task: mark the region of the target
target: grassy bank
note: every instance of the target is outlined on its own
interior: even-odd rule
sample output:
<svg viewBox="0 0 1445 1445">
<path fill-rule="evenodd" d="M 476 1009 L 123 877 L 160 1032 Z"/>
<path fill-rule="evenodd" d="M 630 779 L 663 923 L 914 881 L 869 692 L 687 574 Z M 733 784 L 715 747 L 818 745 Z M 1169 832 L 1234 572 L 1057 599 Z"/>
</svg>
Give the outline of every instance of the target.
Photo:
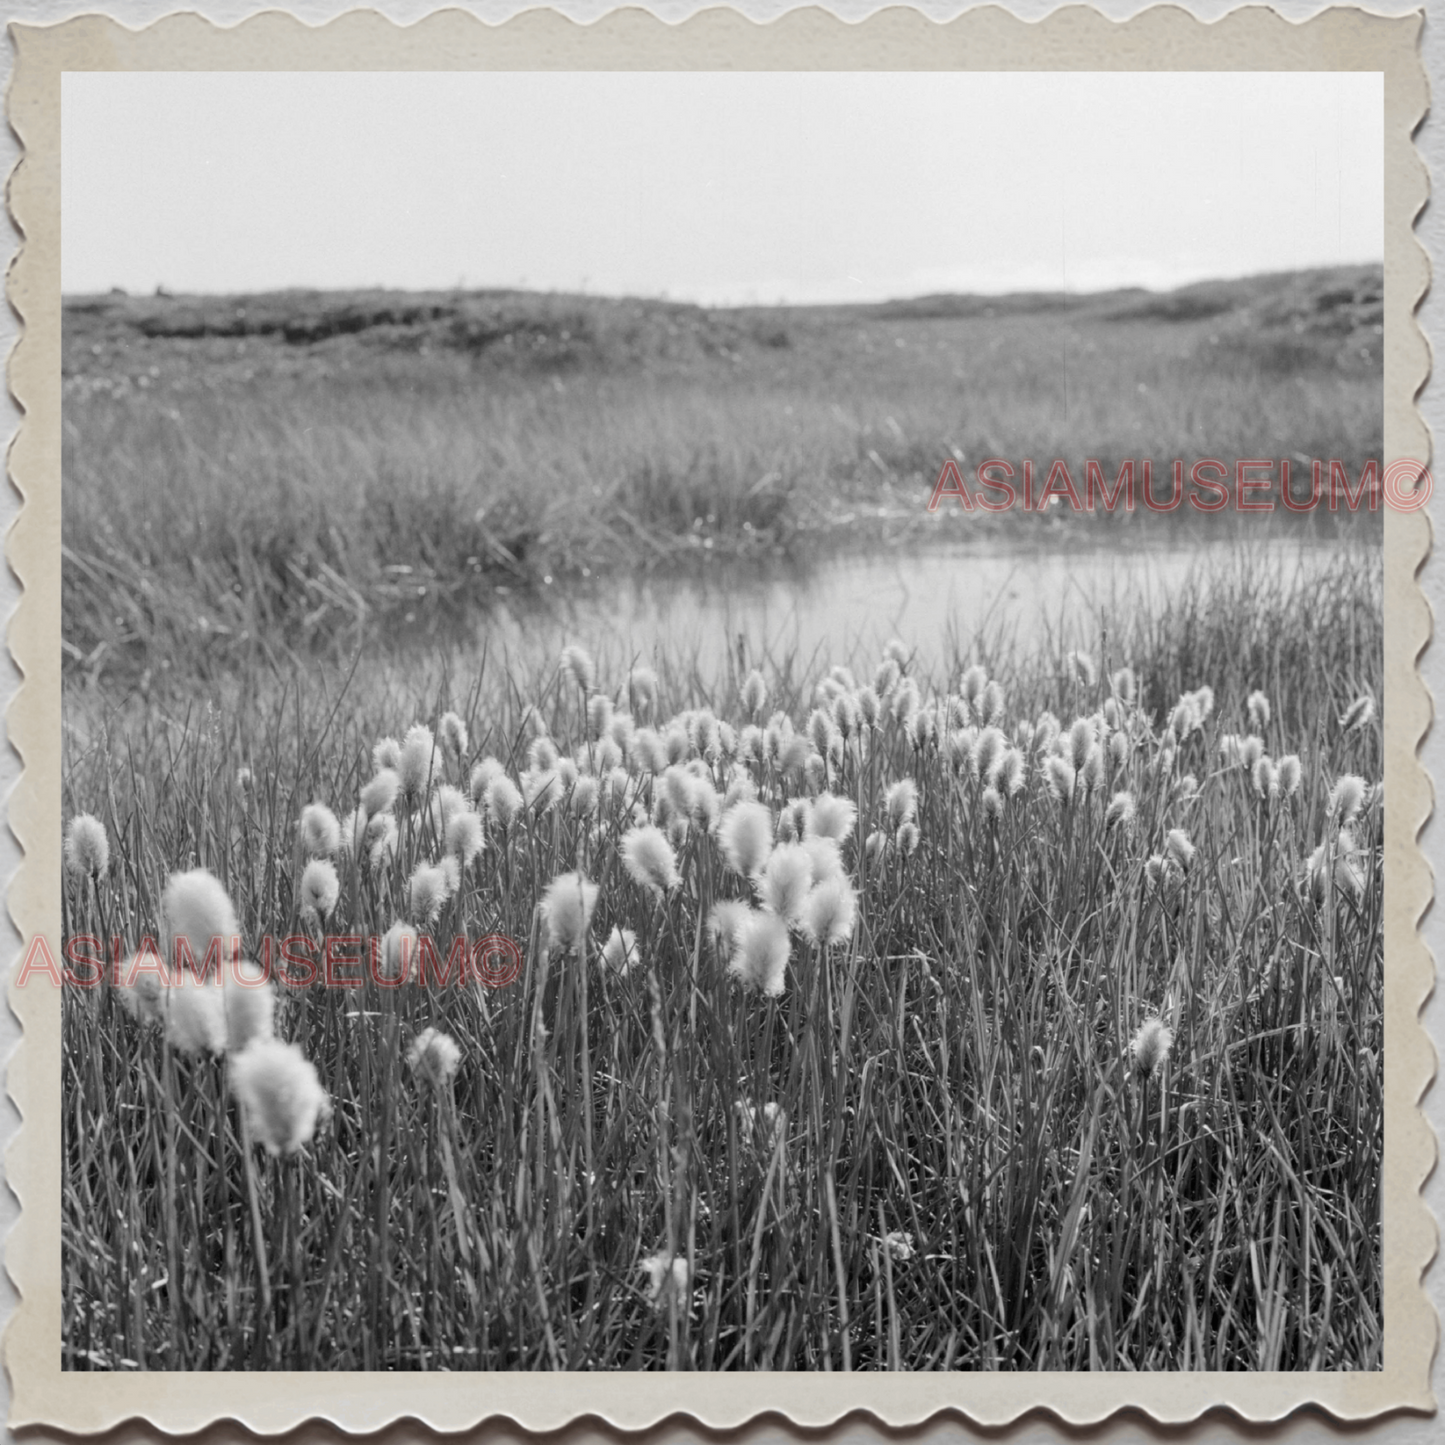
<svg viewBox="0 0 1445 1445">
<path fill-rule="evenodd" d="M 1014 458 L 1102 460 L 1111 476 L 1122 458 L 1341 457 L 1354 475 L 1381 449 L 1381 347 L 1378 267 L 1207 285 L 1165 295 L 946 297 L 876 306 L 715 311 L 656 302 L 534 295 L 288 295 L 236 298 L 73 298 L 66 303 L 64 346 L 64 643 L 68 667 L 127 684 L 165 659 L 187 672 L 226 672 L 243 656 L 323 647 L 358 624 L 620 568 L 713 566 L 732 557 L 804 558 L 824 548 L 1037 530 L 1038 517 L 925 516 L 923 504 L 944 459 Z M 1081 529 L 1145 526 L 1154 518 L 1068 518 Z M 1189 514 L 1194 527 L 1225 522 Z"/>
<path fill-rule="evenodd" d="M 160 892 L 170 871 L 204 865 L 225 883 L 249 950 L 264 936 L 305 930 L 301 808 L 317 800 L 345 813 L 373 771 L 375 742 L 455 708 L 468 734 L 435 778 L 468 790 L 474 761 L 492 755 L 533 800 L 511 817 L 490 783 L 475 800 L 487 843 L 432 921 L 416 917 L 412 865 L 443 853 L 428 801 L 393 805 L 394 850 L 333 858 L 341 885 L 326 931 L 378 936 L 409 915 L 447 952 L 454 936 L 504 932 L 523 943 L 523 975 L 507 988 L 279 988 L 274 1032 L 299 1046 L 330 1098 L 329 1117 L 297 1151 L 271 1159 L 244 1135 L 233 1082 L 242 1057 L 195 1050 L 176 1013 L 114 990 L 67 990 L 64 1027 L 63 1336 L 66 1368 L 760 1368 L 1369 1369 L 1381 1364 L 1381 728 L 1356 702 L 1381 696 L 1382 648 L 1379 567 L 1353 557 L 1296 588 L 1247 568 L 1151 613 L 1124 609 L 1090 666 L 1050 651 L 1018 659 L 989 686 L 958 657 L 929 677 L 908 660 L 850 659 L 857 676 L 783 666 L 761 708 L 738 676 L 697 679 L 686 657 L 669 659 L 657 691 L 616 668 L 490 666 L 407 696 L 317 667 L 276 695 L 245 688 L 184 713 L 116 711 L 66 740 L 65 813 L 94 812 L 111 838 L 110 867 L 66 886 L 66 930 L 120 934 L 127 952 L 161 925 Z M 765 902 L 786 929 L 788 903 L 744 875 L 715 812 L 754 792 L 776 837 L 840 835 L 810 856 L 858 910 L 837 933 L 792 927 L 778 993 L 751 988 L 747 951 L 709 936 L 718 901 Z M 599 886 L 589 926 L 540 943 L 547 888 L 575 869 Z M 623 862 L 622 839 L 648 820 L 667 830 L 680 878 L 659 896 Z M 460 1053 L 434 1084 L 405 1058 L 424 1028 L 444 1030 Z M 617 968 L 597 956 L 614 927 L 636 934 L 636 958 Z M 1167 1055 L 1131 1042 L 1154 1016 L 1173 1033 Z M 642 726 L 656 727 L 672 757 L 651 758 Z"/>
</svg>

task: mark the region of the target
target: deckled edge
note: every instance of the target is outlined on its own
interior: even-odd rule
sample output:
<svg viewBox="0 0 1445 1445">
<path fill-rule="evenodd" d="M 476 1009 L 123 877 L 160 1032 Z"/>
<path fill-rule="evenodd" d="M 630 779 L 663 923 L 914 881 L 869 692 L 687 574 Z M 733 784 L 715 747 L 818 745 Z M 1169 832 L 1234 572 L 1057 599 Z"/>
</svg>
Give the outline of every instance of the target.
<svg viewBox="0 0 1445 1445">
<path fill-rule="evenodd" d="M 1410 139 L 1426 113 L 1427 91 L 1418 48 L 1424 13 L 1395 18 L 1339 9 L 1296 22 L 1265 6 L 1248 6 L 1207 23 L 1170 3 L 1118 23 L 1075 5 L 1030 23 L 990 5 L 941 24 L 899 6 L 850 23 L 817 9 L 794 10 L 765 25 L 717 8 L 672 25 L 635 8 L 611 12 L 585 26 L 553 11 L 528 11 L 498 24 L 452 9 L 401 27 L 372 12 L 350 12 L 318 27 L 273 10 L 225 28 L 186 13 L 131 31 L 104 16 L 82 16 L 53 27 L 9 26 L 16 54 L 8 117 L 23 149 L 7 191 L 21 244 L 6 289 L 23 330 L 7 369 L 22 421 L 7 461 L 21 503 L 5 552 L 23 591 L 7 635 L 22 681 L 6 715 L 24 770 L 10 801 L 10 824 L 24 855 L 7 897 L 23 948 L 39 936 L 58 944 L 60 626 L 60 470 L 58 156 L 59 44 L 74 69 L 130 69 L 159 44 L 187 54 L 183 68 L 277 68 L 277 45 L 288 47 L 287 68 L 349 68 L 380 39 L 389 45 L 382 68 L 426 68 L 423 42 L 447 46 L 449 68 L 517 68 L 526 55 L 550 68 L 667 68 L 726 47 L 733 68 L 794 68 L 778 51 L 807 44 L 811 67 L 947 68 L 963 60 L 945 46 L 968 31 L 970 68 L 981 68 L 982 45 L 1011 44 L 1014 64 L 1026 52 L 1041 69 L 1064 48 L 1129 38 L 1131 58 L 1182 26 L 1191 46 L 1252 25 L 1272 26 L 1276 45 L 1338 26 L 1382 26 L 1387 60 L 1412 21 L 1408 64 L 1395 54 L 1394 86 L 1386 85 L 1386 457 L 1428 457 L 1428 434 L 1414 402 L 1429 373 L 1429 351 L 1414 312 L 1429 283 L 1428 260 L 1412 229 L 1428 193 L 1426 170 Z M 1415 664 L 1431 634 L 1430 610 L 1415 578 L 1431 547 L 1428 514 L 1386 513 L 1386 606 L 1396 630 L 1386 641 L 1387 908 L 1386 1091 L 1386 1304 L 1388 1358 L 1384 1373 L 1353 1376 L 1022 1376 L 1014 1393 L 1069 1390 L 1071 1402 L 1003 1401 L 978 1411 L 939 1397 L 941 1377 L 911 1375 L 866 1403 L 845 1397 L 835 1376 L 813 1402 L 797 1403 L 822 1377 L 764 1376 L 770 1397 L 738 1408 L 731 1377 L 712 1409 L 681 1407 L 663 1397 L 638 1405 L 648 1380 L 588 1377 L 595 1396 L 617 1395 L 617 1409 L 557 1408 L 570 1377 L 521 1376 L 533 1397 L 498 1408 L 415 1408 L 413 1380 L 346 1375 L 346 1405 L 329 1409 L 304 1399 L 338 1383 L 332 1375 L 267 1376 L 267 1397 L 303 1396 L 293 1404 L 199 1414 L 179 1398 L 193 1379 L 210 1396 L 239 1376 L 101 1376 L 114 1397 L 143 1380 L 164 1400 L 66 1418 L 45 1410 L 39 1380 L 73 1398 L 89 1377 L 59 1372 L 59 1070 L 45 1071 L 58 1054 L 58 995 L 47 988 L 9 986 L 10 1004 L 24 1028 L 6 1083 L 23 1121 L 5 1161 L 22 1210 L 5 1249 L 20 1304 L 5 1330 L 4 1357 L 14 1387 L 11 1424 L 88 1433 L 127 1426 L 185 1431 L 223 1420 L 269 1435 L 313 1421 L 359 1433 L 409 1421 L 446 1432 L 493 1420 L 542 1431 L 579 1419 L 633 1431 L 673 1420 L 726 1429 L 773 1416 L 810 1429 L 862 1417 L 892 1428 L 946 1416 L 990 1430 L 1029 1417 L 1081 1426 L 1130 1412 L 1167 1425 L 1218 1415 L 1262 1424 L 1310 1407 L 1345 1422 L 1434 1409 L 1428 1374 L 1438 1327 L 1420 1282 L 1435 1251 L 1436 1228 L 1419 1190 L 1434 1164 L 1435 1139 L 1418 1105 L 1434 1074 L 1434 1049 L 1419 1019 L 1433 981 L 1433 963 L 1416 927 L 1433 894 L 1432 874 L 1417 844 L 1433 798 L 1417 749 L 1430 722 L 1431 700 Z M 478 1397 L 480 1377 L 451 1377 L 465 1389 L 430 1393 Z M 1231 1400 L 1194 1396 L 1189 1387 L 1206 1378 Z M 1251 1409 L 1249 1401 L 1274 1387 L 1276 1403 Z M 690 1397 L 711 1393 L 696 1375 L 686 1380 Z M 1134 1399 L 1118 1400 L 1120 1379 L 1127 1377 Z M 458 39 L 472 42 L 465 65 L 459 64 Z M 394 1411 L 364 1397 L 395 1397 Z M 876 1404 L 893 1393 L 902 1409 Z M 1379 1383 L 1399 1387 L 1382 1400 Z"/>
</svg>

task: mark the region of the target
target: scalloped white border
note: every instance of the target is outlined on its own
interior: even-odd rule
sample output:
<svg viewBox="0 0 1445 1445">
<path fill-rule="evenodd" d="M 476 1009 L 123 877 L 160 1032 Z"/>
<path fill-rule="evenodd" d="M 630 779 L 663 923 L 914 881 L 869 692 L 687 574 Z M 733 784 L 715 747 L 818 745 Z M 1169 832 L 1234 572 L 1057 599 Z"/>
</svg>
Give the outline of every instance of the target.
<svg viewBox="0 0 1445 1445">
<path fill-rule="evenodd" d="M 882 68 L 1011 68 L 1380 69 L 1386 72 L 1386 457 L 1428 457 L 1428 438 L 1413 401 L 1428 372 L 1428 353 L 1413 314 L 1428 281 L 1428 263 L 1410 228 L 1426 197 L 1426 174 L 1409 138 L 1425 111 L 1426 88 L 1416 49 L 1421 17 L 1391 18 L 1337 10 L 1298 24 L 1257 6 L 1206 24 L 1174 6 L 1159 6 L 1121 24 L 1077 5 L 1030 23 L 990 6 L 941 25 L 901 8 L 849 25 L 820 10 L 793 11 L 764 26 L 719 9 L 670 26 L 639 10 L 616 11 L 584 27 L 550 11 L 530 11 L 497 26 L 453 10 L 402 28 L 371 12 L 354 12 L 318 28 L 273 11 L 223 30 L 198 15 L 179 15 L 134 32 L 98 16 L 44 28 L 11 26 L 18 53 L 9 116 L 26 152 L 10 183 L 11 212 L 24 238 L 8 294 L 26 329 L 10 361 L 10 387 L 26 415 L 9 463 L 24 505 L 7 541 L 11 564 L 25 590 L 8 638 L 25 680 L 7 718 L 26 770 L 11 800 L 11 825 L 27 856 L 9 892 L 10 911 L 24 939 L 43 932 L 57 947 L 59 879 L 59 76 L 61 69 Z M 405 1419 L 452 1431 L 498 1416 L 538 1431 L 589 1418 L 633 1430 L 679 1415 L 712 1427 L 734 1427 L 770 1411 L 812 1428 L 862 1414 L 893 1428 L 946 1414 L 994 1427 L 1039 1410 L 1078 1426 L 1131 1407 L 1162 1423 L 1188 1421 L 1220 1406 L 1249 1421 L 1277 1420 L 1309 1403 L 1344 1421 L 1374 1418 L 1391 1409 L 1433 1410 L 1428 1377 L 1437 1324 L 1419 1281 L 1434 1252 L 1435 1226 L 1418 1193 L 1434 1159 L 1434 1137 L 1415 1105 L 1434 1073 L 1433 1051 L 1417 1020 L 1433 971 L 1415 926 L 1431 898 L 1431 876 L 1415 840 L 1430 810 L 1430 784 L 1415 756 L 1431 707 L 1414 665 L 1430 634 L 1430 614 L 1414 578 L 1430 547 L 1427 515 L 1386 514 L 1386 955 L 1386 1370 L 1369 1375 L 1062 1375 L 877 1377 L 581 1375 L 418 1376 L 277 1374 L 260 1381 L 234 1374 L 90 1376 L 59 1371 L 59 999 L 41 988 L 9 991 L 27 1034 L 9 1069 L 9 1091 L 26 1121 L 6 1160 L 23 1211 L 5 1255 L 22 1300 L 4 1336 L 14 1426 L 38 1424 L 91 1433 L 134 1418 L 176 1432 L 228 1417 L 266 1434 L 318 1419 L 358 1432 Z"/>
</svg>

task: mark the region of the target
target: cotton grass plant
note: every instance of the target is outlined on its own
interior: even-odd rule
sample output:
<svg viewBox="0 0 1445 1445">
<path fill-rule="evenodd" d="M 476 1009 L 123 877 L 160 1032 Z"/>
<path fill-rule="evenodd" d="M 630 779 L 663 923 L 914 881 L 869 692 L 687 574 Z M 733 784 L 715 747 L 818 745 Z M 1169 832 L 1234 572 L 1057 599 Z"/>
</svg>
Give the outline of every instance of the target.
<svg viewBox="0 0 1445 1445">
<path fill-rule="evenodd" d="M 616 1368 L 1367 1369 L 1380 1363 L 1381 665 L 1378 579 L 1354 565 L 1290 586 L 1248 574 L 1021 656 L 990 639 L 930 670 L 906 646 L 835 659 L 780 659 L 700 685 L 687 659 L 551 654 L 431 695 L 339 691 L 322 669 L 264 702 L 182 733 L 148 720 L 68 742 L 65 932 L 117 937 L 118 983 L 64 993 L 64 1360 L 70 1368 Z M 455 941 L 514 938 L 522 972 L 505 988 L 446 974 Z M 144 963 L 181 940 L 237 977 L 175 984 Z M 262 978 L 263 941 L 295 929 L 311 981 Z M 363 939 L 345 983 L 325 986 L 320 934 Z"/>
</svg>

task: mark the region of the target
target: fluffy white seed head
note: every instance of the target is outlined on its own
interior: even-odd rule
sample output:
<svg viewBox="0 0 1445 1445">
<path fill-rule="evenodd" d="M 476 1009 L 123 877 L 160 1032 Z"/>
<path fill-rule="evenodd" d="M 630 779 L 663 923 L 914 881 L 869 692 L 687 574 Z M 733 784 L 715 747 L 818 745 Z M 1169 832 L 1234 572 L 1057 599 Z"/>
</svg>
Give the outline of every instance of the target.
<svg viewBox="0 0 1445 1445">
<path fill-rule="evenodd" d="M 382 938 L 379 948 L 379 964 L 384 967 L 383 977 L 388 982 L 406 982 L 417 977 L 420 965 L 421 940 L 417 929 L 398 919 L 391 926 Z"/>
<path fill-rule="evenodd" d="M 573 644 L 565 648 L 561 656 L 561 669 L 584 694 L 589 694 L 594 690 L 596 669 L 593 660 L 588 652 L 579 645 Z"/>
<path fill-rule="evenodd" d="M 227 1050 L 232 1055 L 237 1054 L 255 1040 L 269 1040 L 273 1034 L 275 999 L 275 988 L 258 965 L 248 961 L 225 974 L 222 994 Z"/>
<path fill-rule="evenodd" d="M 1051 754 L 1045 761 L 1045 779 L 1050 793 L 1059 804 L 1067 808 L 1073 801 L 1075 789 L 1076 777 L 1075 769 L 1069 760 L 1056 754 Z"/>
<path fill-rule="evenodd" d="M 1188 870 L 1195 857 L 1195 847 L 1183 829 L 1176 828 L 1170 830 L 1166 836 L 1165 845 L 1165 856 L 1182 870 Z"/>
<path fill-rule="evenodd" d="M 602 963 L 615 973 L 626 974 L 640 959 L 634 931 L 614 926 L 600 953 Z"/>
<path fill-rule="evenodd" d="M 523 810 L 524 800 L 521 791 L 505 773 L 498 772 L 486 783 L 485 800 L 486 815 L 493 825 L 505 830 L 511 826 Z"/>
<path fill-rule="evenodd" d="M 670 1257 L 663 1254 L 653 1254 L 642 1259 L 638 1265 L 647 1278 L 647 1302 L 655 1309 L 661 1311 L 670 1308 L 669 1301 L 674 1298 L 681 1300 L 687 1295 L 689 1284 L 689 1272 L 687 1259 L 682 1256 Z"/>
<path fill-rule="evenodd" d="M 1327 804 L 1327 814 L 1342 826 L 1348 826 L 1358 815 L 1366 797 L 1366 785 L 1361 777 L 1347 773 L 1338 779 L 1330 792 Z"/>
<path fill-rule="evenodd" d="M 1127 791 L 1118 791 L 1113 795 L 1105 815 L 1106 826 L 1113 828 L 1128 828 L 1132 823 L 1136 814 L 1136 805 L 1132 794 Z"/>
<path fill-rule="evenodd" d="M 397 768 L 401 794 L 409 806 L 415 807 L 424 799 L 439 771 L 439 757 L 433 733 L 425 724 L 417 723 L 408 730 L 402 743 Z"/>
<path fill-rule="evenodd" d="M 718 841 L 729 867 L 745 877 L 750 877 L 761 870 L 772 847 L 773 817 L 765 804 L 753 801 L 744 801 L 736 804 L 723 815 L 718 828 Z"/>
<path fill-rule="evenodd" d="M 329 858 L 339 850 L 341 842 L 340 826 L 335 815 L 329 807 L 319 802 L 313 802 L 303 808 L 299 824 L 300 837 L 304 853 L 310 858 Z"/>
<path fill-rule="evenodd" d="M 64 858 L 67 870 L 75 877 L 97 878 L 107 871 L 109 863 L 109 844 L 104 825 L 92 815 L 83 813 L 73 817 L 67 830 L 64 847 Z"/>
<path fill-rule="evenodd" d="M 658 698 L 658 677 L 653 669 L 644 665 L 639 665 L 633 669 L 629 676 L 628 688 L 631 708 L 634 713 L 650 716 L 656 707 Z"/>
<path fill-rule="evenodd" d="M 811 813 L 811 831 L 817 836 L 841 843 L 853 834 L 857 810 L 852 800 L 829 793 L 822 793 L 813 799 Z"/>
<path fill-rule="evenodd" d="M 1375 716 L 1375 705 L 1372 697 L 1366 694 L 1357 698 L 1340 718 L 1340 726 L 1345 731 L 1351 731 L 1368 726 Z"/>
<path fill-rule="evenodd" d="M 319 920 L 328 918 L 339 900 L 340 886 L 336 869 L 329 859 L 313 858 L 306 866 L 302 875 L 300 887 L 300 901 L 303 914 L 315 915 Z"/>
<path fill-rule="evenodd" d="M 1301 762 L 1298 756 L 1291 754 L 1280 758 L 1278 764 L 1280 790 L 1287 797 L 1294 796 L 1298 791 L 1302 778 Z"/>
<path fill-rule="evenodd" d="M 554 877 L 543 893 L 542 904 L 551 946 L 581 952 L 598 896 L 598 886 L 576 871 Z"/>
<path fill-rule="evenodd" d="M 329 1102 L 315 1070 L 296 1045 L 272 1040 L 255 1040 L 232 1060 L 230 1085 L 240 1101 L 251 1135 L 274 1156 L 292 1154 L 313 1137 L 319 1119 Z"/>
<path fill-rule="evenodd" d="M 363 787 L 360 794 L 360 806 L 366 818 L 392 810 L 400 788 L 400 777 L 393 768 L 381 768 Z"/>
<path fill-rule="evenodd" d="M 760 992 L 769 997 L 779 997 L 783 992 L 790 945 L 787 927 L 779 917 L 770 912 L 750 911 L 738 926 L 735 949 L 728 966 L 728 972 L 748 989 Z"/>
<path fill-rule="evenodd" d="M 452 894 L 447 873 L 440 866 L 425 862 L 417 864 L 408 882 L 408 906 L 411 917 L 424 927 L 435 923 L 442 907 Z"/>
<path fill-rule="evenodd" d="M 385 770 L 397 771 L 400 767 L 401 745 L 394 737 L 387 736 L 381 739 L 373 746 L 372 757 L 374 770 L 378 772 Z"/>
<path fill-rule="evenodd" d="M 457 713 L 448 710 L 439 720 L 439 731 L 441 746 L 446 756 L 458 765 L 468 750 L 468 731 L 465 723 Z"/>
<path fill-rule="evenodd" d="M 782 843 L 770 854 L 756 884 L 762 905 L 789 926 L 800 924 L 803 903 L 812 885 L 812 860 L 804 847 L 797 843 Z"/>
<path fill-rule="evenodd" d="M 833 946 L 848 942 L 853 933 L 857 912 L 857 896 L 852 886 L 844 876 L 837 874 L 818 882 L 808 893 L 802 909 L 802 928 L 806 937 L 823 946 Z"/>
<path fill-rule="evenodd" d="M 453 1037 L 432 1027 L 427 1027 L 415 1037 L 407 1053 L 407 1062 L 418 1076 L 433 1087 L 439 1088 L 447 1084 L 456 1072 L 461 1056 L 460 1048 Z"/>
<path fill-rule="evenodd" d="M 470 808 L 462 808 L 451 814 L 445 826 L 444 842 L 447 853 L 458 860 L 462 868 L 468 868 L 481 852 L 484 845 L 484 832 L 481 817 Z"/>
<path fill-rule="evenodd" d="M 675 854 L 667 839 L 659 829 L 652 824 L 630 829 L 621 842 L 621 855 L 626 870 L 637 884 L 659 894 L 664 894 L 677 886 L 680 881 Z"/>
<path fill-rule="evenodd" d="M 1250 725 L 1254 731 L 1262 733 L 1268 728 L 1271 718 L 1271 708 L 1268 697 L 1262 690 L 1255 690 L 1249 696 L 1246 703 L 1246 710 Z"/>
<path fill-rule="evenodd" d="M 224 967 L 239 955 L 239 924 L 225 887 L 206 869 L 196 869 L 170 875 L 162 899 L 166 963 L 173 968 L 185 958 L 185 949 L 199 967 L 214 944 Z"/>
<path fill-rule="evenodd" d="M 886 814 L 889 825 L 894 831 L 915 819 L 917 811 L 917 789 L 913 779 L 904 776 L 891 785 L 886 794 Z"/>
<path fill-rule="evenodd" d="M 217 978 L 203 981 L 188 972 L 181 972 L 166 993 L 166 1036 L 172 1046 L 188 1054 L 207 1052 L 219 1054 L 226 1048 L 227 1026 L 221 981 Z"/>
<path fill-rule="evenodd" d="M 1135 1071 L 1142 1075 L 1155 1076 L 1163 1068 L 1173 1044 L 1173 1032 L 1156 1016 L 1145 1020 L 1131 1040 L 1130 1051 Z"/>
</svg>

